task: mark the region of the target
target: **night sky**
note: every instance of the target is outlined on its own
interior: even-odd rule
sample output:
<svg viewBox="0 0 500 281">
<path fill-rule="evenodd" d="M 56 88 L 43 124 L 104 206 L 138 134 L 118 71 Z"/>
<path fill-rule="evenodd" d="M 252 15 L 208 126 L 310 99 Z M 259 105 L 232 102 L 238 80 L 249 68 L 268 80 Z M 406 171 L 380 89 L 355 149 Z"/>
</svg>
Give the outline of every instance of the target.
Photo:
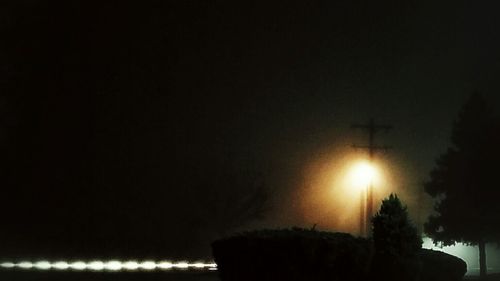
<svg viewBox="0 0 500 281">
<path fill-rule="evenodd" d="M 366 136 L 349 128 L 351 123 L 365 122 L 370 118 L 395 127 L 389 134 L 380 134 L 379 142 L 395 148 L 377 158 L 388 175 L 387 185 L 376 194 L 378 199 L 396 191 L 408 205 L 414 221 L 423 223 L 433 202 L 420 191 L 437 156 L 447 148 L 452 123 L 467 95 L 479 90 L 493 102 L 499 101 L 500 43 L 498 10 L 482 1 L 307 1 L 244 3 L 237 1 L 56 1 L 21 0 L 0 3 L 0 164 L 2 224 L 0 234 L 0 256 L 13 257 L 199 257 L 209 254 L 208 242 L 235 229 L 225 229 L 208 201 L 223 204 L 257 182 L 265 186 L 269 194 L 266 218 L 240 227 L 285 227 L 293 225 L 356 232 L 357 218 L 334 183 L 348 161 L 364 154 L 349 147 L 353 143 L 365 143 Z"/>
</svg>

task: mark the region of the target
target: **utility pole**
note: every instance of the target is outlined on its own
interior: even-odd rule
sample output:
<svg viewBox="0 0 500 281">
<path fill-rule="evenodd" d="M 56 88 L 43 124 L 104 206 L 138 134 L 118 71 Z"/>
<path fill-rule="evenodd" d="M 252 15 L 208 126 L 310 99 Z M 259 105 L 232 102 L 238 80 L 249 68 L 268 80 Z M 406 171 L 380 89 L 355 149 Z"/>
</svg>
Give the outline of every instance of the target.
<svg viewBox="0 0 500 281">
<path fill-rule="evenodd" d="M 357 129 L 361 129 L 367 131 L 369 139 L 368 141 L 368 145 L 359 145 L 353 144 L 352 147 L 356 149 L 364 149 L 368 151 L 369 155 L 369 161 L 372 165 L 376 152 L 381 151 L 387 151 L 392 147 L 386 146 L 379 146 L 375 144 L 375 137 L 378 132 L 382 131 L 386 132 L 394 128 L 390 125 L 384 125 L 376 124 L 373 118 L 371 118 L 367 124 L 352 124 L 350 128 Z M 361 194 L 360 215 L 360 236 L 371 236 L 370 221 L 373 215 L 373 182 L 371 182 L 367 188 L 366 192 Z"/>
</svg>

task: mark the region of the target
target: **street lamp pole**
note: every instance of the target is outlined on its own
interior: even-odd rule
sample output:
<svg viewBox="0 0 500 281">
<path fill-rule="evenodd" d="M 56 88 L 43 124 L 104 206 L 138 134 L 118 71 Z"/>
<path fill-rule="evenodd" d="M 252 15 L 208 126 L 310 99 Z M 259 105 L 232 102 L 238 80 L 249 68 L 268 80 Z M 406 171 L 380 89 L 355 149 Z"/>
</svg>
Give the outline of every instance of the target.
<svg viewBox="0 0 500 281">
<path fill-rule="evenodd" d="M 366 229 L 365 230 L 366 223 L 365 225 L 366 212 L 365 208 L 366 202 L 366 188 L 365 190 L 364 188 L 360 190 L 360 204 L 359 231 L 359 236 L 364 237 Z"/>
<path fill-rule="evenodd" d="M 365 232 L 366 236 L 371 237 L 372 233 L 371 228 L 371 219 L 373 215 L 373 176 L 369 181 L 366 193 L 367 193 L 366 200 L 366 211 L 365 228 L 366 226 Z M 369 142 L 369 163 L 373 168 L 373 160 L 375 152 L 375 148 L 374 139 L 376 130 L 373 118 L 370 119 Z"/>
<path fill-rule="evenodd" d="M 369 162 L 372 166 L 375 153 L 380 150 L 386 151 L 392 147 L 385 146 L 377 146 L 375 143 L 375 134 L 382 130 L 387 132 L 394 127 L 387 125 L 380 125 L 376 124 L 373 118 L 371 118 L 367 124 L 352 124 L 350 128 L 362 129 L 368 131 L 369 137 L 369 141 L 368 145 L 353 145 L 354 148 L 359 149 L 367 149 L 369 154 Z M 373 215 L 373 180 L 371 180 L 365 190 L 361 192 L 360 223 L 360 236 L 365 236 L 370 237 L 372 233 L 371 232 L 371 219 Z"/>
</svg>

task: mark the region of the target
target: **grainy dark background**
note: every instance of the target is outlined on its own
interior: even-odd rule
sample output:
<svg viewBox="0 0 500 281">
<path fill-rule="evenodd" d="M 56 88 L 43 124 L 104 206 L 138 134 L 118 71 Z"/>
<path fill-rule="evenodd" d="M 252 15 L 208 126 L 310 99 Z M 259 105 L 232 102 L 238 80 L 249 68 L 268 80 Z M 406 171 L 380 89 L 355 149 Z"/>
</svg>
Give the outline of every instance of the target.
<svg viewBox="0 0 500 281">
<path fill-rule="evenodd" d="M 306 172 L 312 163 L 334 159 L 338 150 L 350 151 L 349 144 L 361 138 L 348 129 L 351 122 L 362 122 L 372 117 L 397 129 L 382 140 L 397 148 L 383 159 L 391 164 L 398 179 L 394 186 L 408 204 L 414 217 L 424 220 L 427 208 L 417 215 L 418 205 L 431 206 L 418 200 L 418 193 L 436 156 L 446 147 L 453 118 L 468 94 L 475 90 L 481 90 L 494 101 L 498 91 L 499 53 L 498 18 L 492 5 L 484 1 L 303 1 L 299 2 L 171 1 L 61 1 L 20 0 L 1 2 L 0 7 L 0 161 L 1 210 L 0 256 L 34 258 L 127 257 L 201 257 L 210 255 L 208 242 L 219 235 L 210 222 L 219 219 L 199 210 L 201 198 L 194 196 L 229 187 L 224 178 L 236 177 L 245 182 L 262 177 L 271 191 L 270 211 L 264 225 L 277 227 L 294 224 L 308 226 L 318 222 L 323 229 L 339 229 L 340 205 L 323 209 L 304 199 L 315 187 Z M 246 185 L 233 187 L 244 190 Z"/>
</svg>

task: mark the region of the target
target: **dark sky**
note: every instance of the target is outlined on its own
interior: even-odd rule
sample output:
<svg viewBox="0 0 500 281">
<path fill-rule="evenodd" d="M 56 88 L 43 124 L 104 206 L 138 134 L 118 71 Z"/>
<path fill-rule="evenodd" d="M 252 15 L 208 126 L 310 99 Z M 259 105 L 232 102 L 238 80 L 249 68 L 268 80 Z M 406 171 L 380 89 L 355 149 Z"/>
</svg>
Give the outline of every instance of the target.
<svg viewBox="0 0 500 281">
<path fill-rule="evenodd" d="M 493 6 L 481 1 L 322 1 L 242 3 L 235 1 L 48 1 L 3 1 L 0 8 L 0 63 L 1 78 L 0 101 L 1 197 L 2 224 L 0 252 L 10 256 L 147 256 L 174 257 L 207 253 L 207 242 L 215 236 L 209 222 L 218 220 L 198 208 L 207 195 L 244 192 L 248 182 L 263 181 L 271 194 L 266 226 L 310 226 L 317 222 L 322 229 L 351 231 L 355 228 L 340 223 L 341 207 L 313 200 L 329 186 L 317 179 L 343 165 L 342 158 L 354 151 L 348 146 L 353 142 L 363 142 L 363 135 L 348 128 L 352 122 L 364 122 L 373 116 L 378 122 L 393 124 L 396 129 L 379 139 L 395 148 L 380 158 L 392 176 L 391 187 L 376 195 L 383 198 L 389 190 L 400 193 L 409 206 L 415 220 L 423 220 L 430 203 L 418 193 L 435 159 L 447 146 L 452 122 L 465 98 L 477 89 L 494 101 L 499 88 L 496 78 L 500 72 L 498 20 Z"/>
</svg>

